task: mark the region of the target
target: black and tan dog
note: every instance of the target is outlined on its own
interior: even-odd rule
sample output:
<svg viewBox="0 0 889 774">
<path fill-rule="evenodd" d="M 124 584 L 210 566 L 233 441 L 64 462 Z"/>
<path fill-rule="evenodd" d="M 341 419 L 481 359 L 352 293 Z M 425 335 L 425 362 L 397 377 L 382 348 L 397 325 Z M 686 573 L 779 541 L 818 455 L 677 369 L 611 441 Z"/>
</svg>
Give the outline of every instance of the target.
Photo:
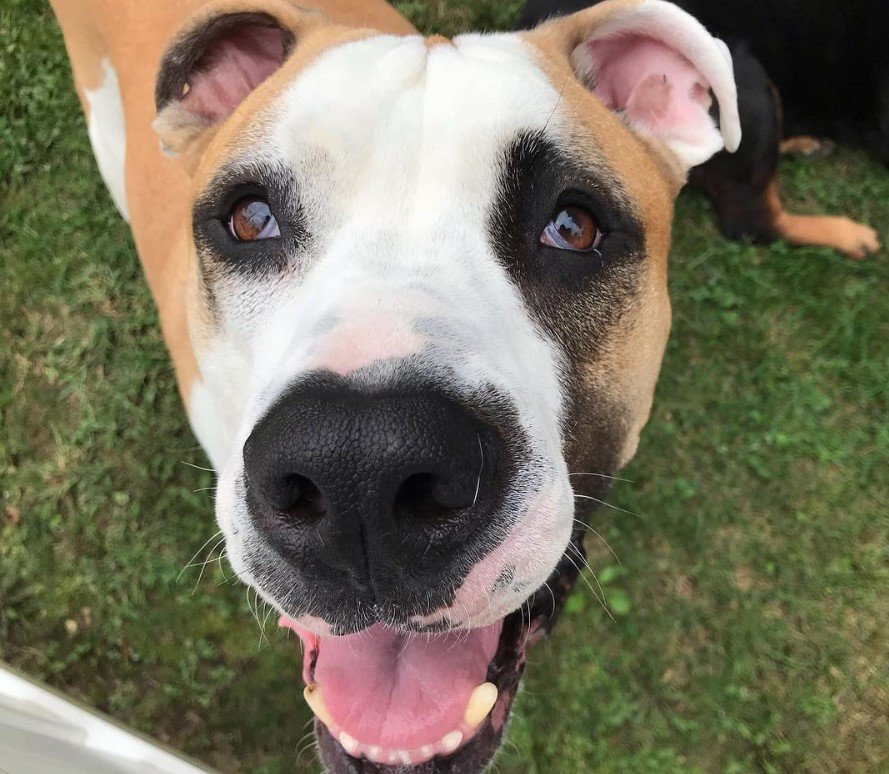
<svg viewBox="0 0 889 774">
<path fill-rule="evenodd" d="M 499 744 L 530 646 L 550 628 L 578 573 L 570 552 L 582 551 L 574 496 L 603 497 L 607 479 L 632 457 L 647 417 L 670 325 L 666 277 L 674 199 L 691 168 L 741 140 L 729 50 L 688 14 L 663 0 L 614 0 L 525 33 L 422 38 L 382 0 L 55 0 L 99 167 L 131 228 L 155 299 L 191 423 L 218 473 L 216 514 L 232 565 L 303 639 L 306 688 L 325 764 L 335 771 L 479 771 Z"/>
<path fill-rule="evenodd" d="M 781 237 L 792 244 L 829 246 L 852 258 L 863 258 L 880 247 L 875 230 L 842 217 L 793 215 L 783 208 L 778 191 L 777 170 L 780 151 L 813 154 L 823 147 L 822 136 L 853 143 L 871 150 L 886 164 L 889 158 L 889 1 L 875 0 L 675 0 L 728 43 L 732 53 L 744 141 L 735 155 L 721 153 L 692 172 L 689 182 L 704 191 L 713 203 L 720 228 L 728 237 L 766 243 Z M 527 0 L 520 25 L 529 28 L 550 17 L 578 10 L 589 5 L 585 0 Z"/>
</svg>

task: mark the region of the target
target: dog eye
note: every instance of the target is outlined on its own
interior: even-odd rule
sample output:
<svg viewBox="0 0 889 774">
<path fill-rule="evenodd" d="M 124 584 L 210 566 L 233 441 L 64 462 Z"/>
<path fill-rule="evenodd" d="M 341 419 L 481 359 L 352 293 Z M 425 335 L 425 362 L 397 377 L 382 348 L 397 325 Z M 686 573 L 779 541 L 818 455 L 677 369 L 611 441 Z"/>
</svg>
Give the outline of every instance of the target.
<svg viewBox="0 0 889 774">
<path fill-rule="evenodd" d="M 604 235 L 593 215 L 585 209 L 573 206 L 567 206 L 558 210 L 546 226 L 540 236 L 540 243 L 557 249 L 577 252 L 589 252 L 598 247 Z"/>
<path fill-rule="evenodd" d="M 234 205 L 231 211 L 229 219 L 229 230 L 233 237 L 241 242 L 248 242 L 275 238 L 280 236 L 280 229 L 267 201 L 260 197 L 252 196 L 243 198 Z"/>
</svg>

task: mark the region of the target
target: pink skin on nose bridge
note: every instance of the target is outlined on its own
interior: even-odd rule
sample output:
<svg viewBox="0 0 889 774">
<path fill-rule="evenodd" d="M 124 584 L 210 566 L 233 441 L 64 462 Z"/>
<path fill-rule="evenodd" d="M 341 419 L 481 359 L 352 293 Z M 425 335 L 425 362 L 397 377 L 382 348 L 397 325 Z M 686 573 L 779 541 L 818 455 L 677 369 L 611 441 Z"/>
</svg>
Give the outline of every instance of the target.
<svg viewBox="0 0 889 774">
<path fill-rule="evenodd" d="M 420 351 L 425 343 L 424 338 L 402 325 L 394 324 L 382 314 L 346 323 L 338 327 L 323 340 L 319 353 L 313 364 L 314 369 L 331 371 L 343 377 L 377 361 L 407 357 Z"/>
</svg>

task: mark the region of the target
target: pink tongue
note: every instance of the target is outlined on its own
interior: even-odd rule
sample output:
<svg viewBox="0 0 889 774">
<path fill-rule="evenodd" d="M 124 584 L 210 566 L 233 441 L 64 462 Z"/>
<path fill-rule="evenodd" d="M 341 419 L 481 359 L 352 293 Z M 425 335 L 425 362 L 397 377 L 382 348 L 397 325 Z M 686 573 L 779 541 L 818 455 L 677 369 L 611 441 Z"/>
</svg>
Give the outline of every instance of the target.
<svg viewBox="0 0 889 774">
<path fill-rule="evenodd" d="M 483 628 L 436 634 L 408 634 L 377 625 L 357 634 L 341 637 L 304 637 L 307 657 L 313 640 L 318 650 L 314 676 L 332 718 L 337 725 L 361 743 L 408 750 L 436 742 L 460 725 L 473 689 L 485 681 L 488 667 L 495 654 L 502 625 L 500 621 Z"/>
</svg>

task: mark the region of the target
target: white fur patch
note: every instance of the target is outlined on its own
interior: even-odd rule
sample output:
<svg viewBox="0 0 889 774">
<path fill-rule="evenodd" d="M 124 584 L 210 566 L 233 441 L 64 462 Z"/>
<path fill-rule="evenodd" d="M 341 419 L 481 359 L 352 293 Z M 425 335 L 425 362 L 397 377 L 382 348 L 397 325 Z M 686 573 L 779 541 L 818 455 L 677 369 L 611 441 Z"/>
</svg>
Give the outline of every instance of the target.
<svg viewBox="0 0 889 774">
<path fill-rule="evenodd" d="M 88 134 L 101 175 L 121 215 L 129 222 L 129 218 L 125 188 L 126 133 L 124 112 L 116 72 L 107 58 L 102 61 L 104 76 L 101 86 L 93 90 L 85 89 L 85 96 L 89 105 Z"/>
<path fill-rule="evenodd" d="M 509 493 L 515 537 L 497 559 L 496 576 L 508 559 L 517 565 L 514 587 L 530 592 L 542 584 L 564 552 L 571 531 L 574 502 L 562 452 L 560 420 L 563 409 L 560 350 L 535 324 L 524 299 L 493 251 L 487 227 L 499 188 L 504 154 L 519 134 L 564 125 L 555 114 L 560 94 L 534 62 L 534 55 L 517 37 L 469 35 L 430 49 L 421 38 L 377 37 L 337 47 L 324 54 L 274 101 L 261 124 L 272 127 L 252 141 L 252 156 L 238 161 L 285 166 L 292 170 L 312 237 L 310 249 L 295 257 L 298 265 L 288 276 L 272 280 L 234 279 L 213 290 L 223 326 L 212 351 L 199 354 L 201 370 L 216 409 L 226 411 L 223 434 L 207 441 L 225 453 L 210 452 L 220 472 L 216 516 L 228 539 L 228 552 L 235 569 L 249 582 L 246 557 L 256 536 L 238 484 L 243 474 L 243 445 L 256 422 L 294 380 L 345 352 L 344 364 L 374 362 L 380 379 L 387 378 L 387 363 L 406 356 L 426 376 L 448 380 L 448 386 L 468 396 L 492 386 L 512 401 L 531 449 Z M 482 625 L 523 601 L 512 588 L 488 605 L 476 607 L 461 625 Z M 353 353 L 345 340 L 371 330 L 383 318 L 393 333 L 369 349 L 358 343 Z M 528 546 L 534 546 L 534 561 L 521 561 Z M 212 420 L 199 417 L 194 424 L 212 426 Z"/>
<path fill-rule="evenodd" d="M 227 412 L 215 402 L 213 393 L 202 380 L 196 379 L 191 387 L 187 409 L 190 424 L 195 435 L 208 456 L 215 471 L 219 470 L 230 450 L 230 444 L 233 433 L 231 428 L 226 426 Z"/>
</svg>

